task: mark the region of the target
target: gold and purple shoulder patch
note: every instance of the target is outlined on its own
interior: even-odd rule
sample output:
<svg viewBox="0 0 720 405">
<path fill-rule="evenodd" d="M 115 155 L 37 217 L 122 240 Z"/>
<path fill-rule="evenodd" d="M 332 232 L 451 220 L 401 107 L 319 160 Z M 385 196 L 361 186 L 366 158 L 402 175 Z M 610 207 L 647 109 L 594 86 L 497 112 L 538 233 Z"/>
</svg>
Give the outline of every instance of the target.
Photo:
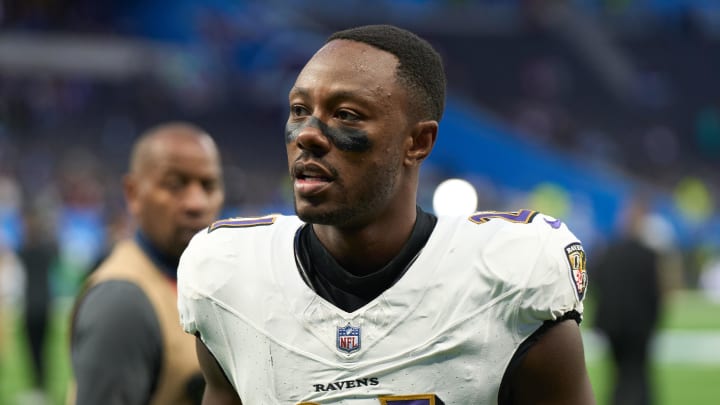
<svg viewBox="0 0 720 405">
<path fill-rule="evenodd" d="M 208 227 L 208 234 L 219 228 L 240 228 L 270 225 L 276 221 L 277 215 L 271 215 L 262 217 L 234 218 L 225 219 L 216 221 Z"/>
<path fill-rule="evenodd" d="M 582 301 L 586 291 L 588 283 L 588 277 L 586 269 L 586 255 L 582 246 L 579 242 L 575 242 L 568 245 L 564 248 L 565 254 L 569 264 L 571 280 L 572 280 L 578 300 Z"/>
</svg>

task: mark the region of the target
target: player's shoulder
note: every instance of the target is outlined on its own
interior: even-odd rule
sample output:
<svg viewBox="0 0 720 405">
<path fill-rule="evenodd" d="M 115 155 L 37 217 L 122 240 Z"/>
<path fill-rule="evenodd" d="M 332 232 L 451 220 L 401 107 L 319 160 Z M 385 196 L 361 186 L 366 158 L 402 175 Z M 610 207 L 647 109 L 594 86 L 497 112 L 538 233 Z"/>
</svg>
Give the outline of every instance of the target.
<svg viewBox="0 0 720 405">
<path fill-rule="evenodd" d="M 196 234 L 191 241 L 191 245 L 210 244 L 216 244 L 231 240 L 257 237 L 258 234 L 274 232 L 289 229 L 296 229 L 302 222 L 295 216 L 288 216 L 280 214 L 271 214 L 267 215 L 254 217 L 233 217 L 221 219 L 214 222 Z"/>
<path fill-rule="evenodd" d="M 531 291 L 544 291 L 538 296 L 541 301 L 546 293 L 550 295 L 555 294 L 552 289 L 558 286 L 566 293 L 566 303 L 573 304 L 582 300 L 587 283 L 585 252 L 582 243 L 562 220 L 535 210 L 524 209 L 516 211 L 481 211 L 469 216 L 463 223 L 462 241 L 473 241 L 478 247 L 476 254 L 482 256 L 482 262 L 494 269 L 494 274 L 510 285 L 524 287 Z M 573 298 L 571 285 L 577 294 Z"/>
<path fill-rule="evenodd" d="M 464 217 L 455 217 L 449 222 L 449 226 L 459 226 L 467 236 L 475 235 L 492 235 L 496 238 L 505 236 L 516 240 L 523 237 L 532 239 L 545 238 L 554 234 L 568 236 L 572 234 L 567 225 L 561 220 L 538 211 L 527 209 L 522 209 L 514 211 L 479 211 Z"/>
<path fill-rule="evenodd" d="M 298 228 L 303 224 L 297 217 L 276 214 L 257 217 L 236 217 L 219 220 L 195 234 L 182 255 L 181 262 L 185 261 L 202 262 L 217 260 L 252 250 L 274 242 L 279 234 L 291 239 Z"/>
<path fill-rule="evenodd" d="M 245 267 L 258 251 L 268 252 L 273 250 L 280 241 L 284 244 L 293 239 L 295 231 L 303 224 L 297 217 L 275 214 L 257 217 L 236 217 L 219 220 L 195 234 L 181 256 L 178 268 L 178 291 L 183 292 L 190 290 L 214 291 L 236 275 L 237 269 Z"/>
<path fill-rule="evenodd" d="M 455 217 L 450 220 L 438 221 L 445 227 L 457 227 L 456 234 L 456 240 L 460 240 L 462 244 L 469 244 L 478 247 L 475 251 L 478 255 L 500 257 L 515 257 L 519 260 L 532 261 L 541 255 L 551 254 L 556 255 L 565 254 L 566 249 L 573 249 L 582 248 L 581 242 L 562 220 L 535 210 L 523 209 L 515 211 L 480 211 L 465 217 Z M 517 252 L 523 252 L 520 256 Z"/>
</svg>

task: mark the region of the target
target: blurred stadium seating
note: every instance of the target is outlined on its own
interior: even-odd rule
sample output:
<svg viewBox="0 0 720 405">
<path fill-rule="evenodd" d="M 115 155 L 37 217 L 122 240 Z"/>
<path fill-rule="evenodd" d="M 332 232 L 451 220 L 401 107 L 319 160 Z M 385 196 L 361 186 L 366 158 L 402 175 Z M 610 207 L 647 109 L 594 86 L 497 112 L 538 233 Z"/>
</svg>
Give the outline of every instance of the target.
<svg viewBox="0 0 720 405">
<path fill-rule="evenodd" d="M 132 140 L 143 128 L 163 120 L 191 120 L 210 130 L 222 147 L 228 191 L 226 215 L 253 215 L 270 212 L 291 212 L 282 134 L 287 112 L 286 95 L 297 72 L 329 33 L 349 26 L 368 23 L 392 23 L 414 30 L 434 44 L 445 58 L 449 81 L 448 107 L 436 149 L 426 167 L 419 202 L 428 210 L 434 188 L 447 177 L 462 177 L 474 183 L 480 195 L 479 209 L 538 208 L 564 219 L 587 244 L 590 256 L 614 235 L 623 201 L 637 188 L 652 192 L 655 212 L 649 233 L 657 244 L 680 254 L 671 280 L 672 288 L 697 289 L 703 272 L 720 258 L 720 80 L 720 2 L 709 0 L 507 0 L 351 0 L 294 2 L 235 0 L 133 0 L 106 3 L 87 0 L 33 1 L 3 0 L 0 19 L 0 243 L 16 249 L 22 231 L 18 217 L 25 206 L 41 207 L 54 224 L 64 257 L 53 276 L 56 297 L 72 297 L 83 274 L 113 238 L 107 232 L 124 217 L 120 180 Z"/>
</svg>

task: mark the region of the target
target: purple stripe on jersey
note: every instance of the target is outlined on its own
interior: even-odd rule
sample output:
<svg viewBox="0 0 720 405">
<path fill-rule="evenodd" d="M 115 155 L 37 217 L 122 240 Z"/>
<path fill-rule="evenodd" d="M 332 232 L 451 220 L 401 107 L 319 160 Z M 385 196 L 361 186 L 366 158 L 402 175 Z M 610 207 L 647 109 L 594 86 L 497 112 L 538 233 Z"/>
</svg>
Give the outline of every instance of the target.
<svg viewBox="0 0 720 405">
<path fill-rule="evenodd" d="M 210 225 L 208 229 L 208 233 L 213 231 L 219 228 L 228 227 L 250 227 L 255 226 L 270 225 L 274 223 L 277 217 L 273 216 L 268 216 L 270 217 L 248 218 L 233 218 L 221 220 L 217 221 Z"/>
</svg>

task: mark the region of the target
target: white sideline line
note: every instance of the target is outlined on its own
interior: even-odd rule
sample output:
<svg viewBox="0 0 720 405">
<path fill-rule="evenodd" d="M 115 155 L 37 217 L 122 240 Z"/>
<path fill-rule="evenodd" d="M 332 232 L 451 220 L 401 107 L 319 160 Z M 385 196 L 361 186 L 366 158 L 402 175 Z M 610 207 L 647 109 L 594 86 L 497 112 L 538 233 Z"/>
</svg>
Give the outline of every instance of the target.
<svg viewBox="0 0 720 405">
<path fill-rule="evenodd" d="M 670 330 L 662 331 L 655 337 L 651 348 L 653 361 L 660 363 L 675 364 L 697 364 L 720 365 L 720 331 L 691 331 Z M 585 354 L 587 362 L 602 360 L 608 353 L 608 347 L 606 339 L 602 334 L 591 330 L 583 330 L 583 335 Z"/>
</svg>

